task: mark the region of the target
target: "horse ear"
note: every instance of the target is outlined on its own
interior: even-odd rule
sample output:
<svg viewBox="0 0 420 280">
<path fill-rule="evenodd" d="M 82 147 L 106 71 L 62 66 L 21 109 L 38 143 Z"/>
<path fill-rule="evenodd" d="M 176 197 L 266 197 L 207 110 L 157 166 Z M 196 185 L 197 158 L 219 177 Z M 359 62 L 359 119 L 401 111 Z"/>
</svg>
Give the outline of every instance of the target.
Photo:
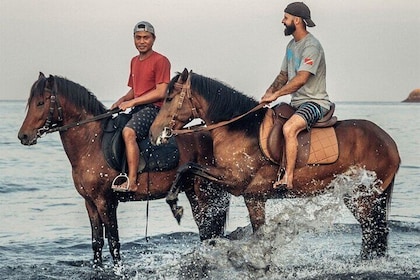
<svg viewBox="0 0 420 280">
<path fill-rule="evenodd" d="M 181 74 L 180 79 L 183 83 L 186 82 L 189 74 L 188 70 L 185 68 L 184 68 L 183 72 Z"/>
<path fill-rule="evenodd" d="M 39 78 L 38 76 L 39 81 L 40 79 L 44 79 L 45 77 L 45 75 L 41 72 L 39 72 Z"/>
<path fill-rule="evenodd" d="M 50 89 L 54 88 L 53 87 L 54 81 L 54 76 L 50 75 L 49 76 L 47 79 L 46 87 Z"/>
</svg>

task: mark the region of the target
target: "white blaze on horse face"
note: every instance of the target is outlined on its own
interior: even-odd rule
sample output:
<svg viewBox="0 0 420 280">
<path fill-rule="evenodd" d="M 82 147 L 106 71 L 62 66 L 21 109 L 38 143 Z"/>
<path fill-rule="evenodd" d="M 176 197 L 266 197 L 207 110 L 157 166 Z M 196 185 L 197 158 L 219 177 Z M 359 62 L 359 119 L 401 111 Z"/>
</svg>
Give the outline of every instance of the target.
<svg viewBox="0 0 420 280">
<path fill-rule="evenodd" d="M 168 142 L 168 139 L 173 136 L 172 130 L 170 128 L 166 127 L 162 130 L 162 131 L 158 137 L 156 141 L 156 145 L 160 145 Z"/>
</svg>

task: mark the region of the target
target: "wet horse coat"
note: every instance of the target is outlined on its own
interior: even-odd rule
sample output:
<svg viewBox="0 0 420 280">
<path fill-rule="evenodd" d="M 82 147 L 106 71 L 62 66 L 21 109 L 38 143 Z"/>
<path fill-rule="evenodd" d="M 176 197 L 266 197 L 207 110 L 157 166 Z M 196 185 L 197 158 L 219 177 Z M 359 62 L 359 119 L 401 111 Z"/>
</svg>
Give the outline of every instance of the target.
<svg viewBox="0 0 420 280">
<path fill-rule="evenodd" d="M 165 197 L 176 175 L 176 169 L 160 172 L 145 172 L 138 176 L 139 189 L 136 193 L 124 194 L 115 193 L 111 189 L 111 181 L 120 173 L 108 165 L 102 150 L 103 120 L 94 120 L 100 116 L 107 113 L 105 106 L 97 100 L 95 96 L 82 86 L 63 78 L 55 76 L 46 77 L 41 73 L 32 87 L 28 103 L 28 112 L 19 131 L 18 136 L 23 145 L 33 145 L 37 143 L 37 139 L 45 133 L 53 131 L 60 131 L 60 135 L 63 146 L 72 167 L 72 175 L 75 187 L 79 194 L 84 198 L 91 225 L 92 235 L 92 246 L 94 253 L 94 265 L 102 265 L 102 250 L 104 243 L 104 236 L 108 239 L 109 249 L 115 265 L 119 265 L 121 260 L 117 218 L 117 209 L 119 200 L 133 200 L 142 201 L 156 199 Z M 219 194 L 215 195 L 201 190 L 206 182 L 194 180 L 191 176 L 186 176 L 181 179 L 184 185 L 186 194 L 192 206 L 194 219 L 198 225 L 201 239 L 206 239 L 223 234 L 227 208 L 229 203 L 228 196 Z M 211 164 L 213 159 L 211 139 L 207 133 L 197 135 L 191 135 L 177 140 L 180 156 L 180 164 L 192 161 L 199 162 L 204 165 Z M 206 202 L 211 199 L 212 205 Z"/>
<path fill-rule="evenodd" d="M 363 168 L 374 172 L 377 177 L 375 186 L 354 186 L 353 193 L 345 199 L 346 204 L 361 225 L 363 238 L 362 257 L 367 258 L 384 255 L 386 251 L 388 230 L 387 221 L 387 210 L 389 206 L 395 175 L 399 167 L 400 160 L 396 144 L 388 134 L 372 122 L 365 120 L 352 120 L 338 121 L 334 126 L 339 145 L 339 158 L 332 164 L 305 165 L 296 169 L 293 183 L 294 189 L 280 193 L 272 186 L 276 178 L 278 166 L 265 157 L 261 152 L 258 141 L 259 129 L 265 114 L 266 109 L 261 109 L 234 122 L 211 130 L 215 160 L 215 166 L 204 166 L 194 163 L 190 163 L 180 168 L 179 173 L 191 173 L 223 184 L 225 189 L 235 195 L 243 195 L 248 209 L 252 226 L 255 231 L 265 223 L 265 203 L 268 198 L 313 196 L 325 192 L 329 185 L 336 176 L 357 168 Z M 159 143 L 171 136 L 173 130 L 181 129 L 191 118 L 198 116 L 209 126 L 232 119 L 252 109 L 258 105 L 257 101 L 242 94 L 222 83 L 185 70 L 172 80 L 165 103 L 150 129 L 152 141 Z M 167 200 L 173 209 L 175 203 L 179 185 L 175 181 Z M 283 147 L 277 147 L 282 151 Z"/>
</svg>

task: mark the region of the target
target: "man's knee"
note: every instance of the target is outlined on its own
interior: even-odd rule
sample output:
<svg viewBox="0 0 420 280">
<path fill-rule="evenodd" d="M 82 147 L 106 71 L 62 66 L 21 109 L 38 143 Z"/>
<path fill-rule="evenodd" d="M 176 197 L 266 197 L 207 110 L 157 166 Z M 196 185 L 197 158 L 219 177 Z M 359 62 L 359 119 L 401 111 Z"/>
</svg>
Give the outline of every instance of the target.
<svg viewBox="0 0 420 280">
<path fill-rule="evenodd" d="M 136 133 L 133 129 L 129 127 L 125 127 L 122 132 L 122 135 L 125 141 L 128 142 L 126 141 L 131 141 L 136 140 Z"/>
<path fill-rule="evenodd" d="M 282 131 L 283 129 L 283 134 L 285 138 L 293 137 L 293 130 L 294 132 L 293 126 L 288 120 L 283 126 Z"/>
<path fill-rule="evenodd" d="M 290 137 L 296 138 L 299 132 L 306 128 L 306 121 L 300 116 L 296 114 L 295 113 L 283 126 L 283 135 L 287 138 L 292 138 Z"/>
</svg>

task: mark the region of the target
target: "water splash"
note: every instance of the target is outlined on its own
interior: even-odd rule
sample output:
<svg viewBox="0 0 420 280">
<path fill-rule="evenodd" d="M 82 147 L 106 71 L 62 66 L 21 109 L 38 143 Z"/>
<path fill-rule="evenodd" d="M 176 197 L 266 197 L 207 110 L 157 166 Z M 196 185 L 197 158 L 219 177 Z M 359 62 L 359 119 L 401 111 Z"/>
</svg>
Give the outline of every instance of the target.
<svg viewBox="0 0 420 280">
<path fill-rule="evenodd" d="M 343 217 L 347 210 L 344 204 L 345 199 L 355 199 L 360 196 L 372 195 L 380 182 L 377 178 L 375 173 L 359 167 L 352 167 L 346 172 L 337 176 L 331 183 L 329 192 L 319 196 L 301 199 L 269 200 L 267 204 L 267 223 L 254 235 L 250 227 L 242 228 L 232 233 L 229 239 L 216 239 L 208 241 L 190 253 L 184 256 L 181 261 L 180 278 L 187 279 L 200 279 L 206 277 L 210 279 L 274 279 L 290 277 L 294 279 L 316 277 L 338 271 L 345 273 L 349 271 L 349 263 L 357 263 L 360 247 L 361 233 L 355 233 L 359 238 L 356 242 L 352 240 L 339 245 L 336 240 L 337 220 Z M 357 225 L 351 230 L 360 231 Z"/>
</svg>

